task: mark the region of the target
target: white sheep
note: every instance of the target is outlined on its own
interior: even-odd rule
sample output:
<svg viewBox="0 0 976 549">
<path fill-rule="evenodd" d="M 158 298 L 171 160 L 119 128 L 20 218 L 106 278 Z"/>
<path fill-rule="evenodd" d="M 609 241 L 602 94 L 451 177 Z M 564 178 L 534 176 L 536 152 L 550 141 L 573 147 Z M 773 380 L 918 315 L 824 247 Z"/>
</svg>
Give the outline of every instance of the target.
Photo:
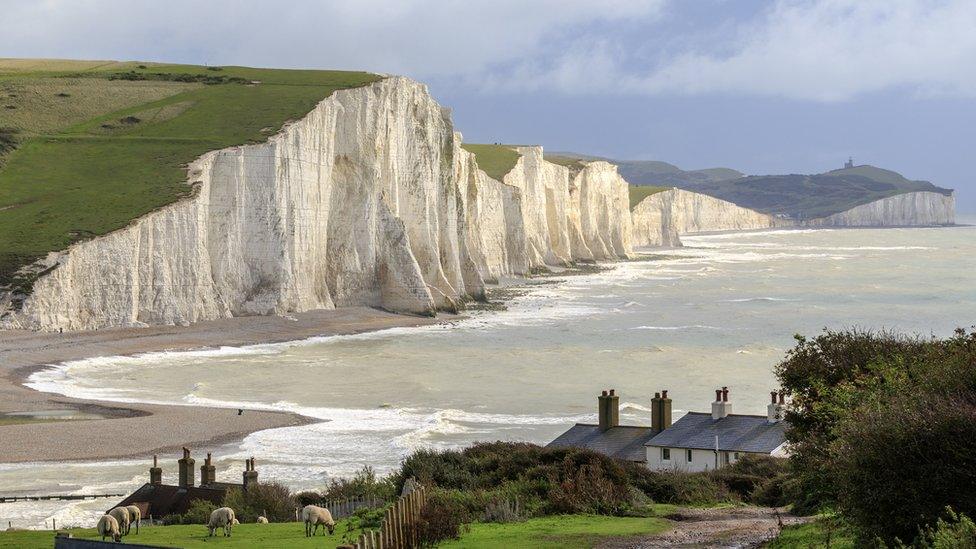
<svg viewBox="0 0 976 549">
<path fill-rule="evenodd" d="M 306 537 L 314 536 L 318 529 L 319 525 L 323 525 L 330 535 L 334 533 L 335 523 L 329 510 L 324 508 L 313 505 L 306 505 L 302 510 L 302 519 L 305 525 Z"/>
<path fill-rule="evenodd" d="M 115 518 L 118 524 L 121 535 L 127 535 L 130 527 L 130 514 L 126 507 L 116 507 L 111 509 L 108 514 Z"/>
<path fill-rule="evenodd" d="M 222 507 L 212 511 L 208 524 L 209 532 L 209 536 L 215 536 L 217 528 L 223 528 L 224 532 L 224 536 L 231 536 L 232 527 L 236 520 L 234 510 L 228 507 Z"/>
<path fill-rule="evenodd" d="M 261 524 L 267 524 L 269 523 L 268 519 L 264 516 L 258 516 L 256 520 L 256 523 Z"/>
<path fill-rule="evenodd" d="M 121 538 L 118 521 L 113 516 L 106 514 L 101 517 L 97 523 L 96 528 L 98 534 L 102 536 L 102 541 L 105 541 L 105 536 L 111 536 L 114 542 L 120 542 Z"/>
<path fill-rule="evenodd" d="M 240 523 L 238 519 L 234 518 L 232 522 L 232 525 L 236 526 L 237 525 L 241 524 Z"/>
<path fill-rule="evenodd" d="M 138 534 L 141 521 L 141 511 L 139 507 L 135 505 L 129 505 L 124 508 L 128 511 L 130 521 L 129 526 L 126 530 L 125 534 L 128 535 L 132 525 L 134 522 L 136 529 L 136 533 Z"/>
</svg>

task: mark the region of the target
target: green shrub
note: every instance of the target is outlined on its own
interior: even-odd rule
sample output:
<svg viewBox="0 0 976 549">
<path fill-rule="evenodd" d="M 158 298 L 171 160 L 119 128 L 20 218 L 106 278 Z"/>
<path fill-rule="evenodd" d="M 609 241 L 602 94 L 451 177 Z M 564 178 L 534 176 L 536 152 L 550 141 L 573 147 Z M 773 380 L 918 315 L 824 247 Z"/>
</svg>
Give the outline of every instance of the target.
<svg viewBox="0 0 976 549">
<path fill-rule="evenodd" d="M 254 523 L 258 516 L 265 516 L 270 522 L 283 522 L 295 519 L 296 500 L 290 493 L 287 487 L 275 482 L 269 483 L 259 483 L 249 485 L 247 490 L 232 488 L 228 490 L 223 504 L 233 509 L 239 522 Z"/>
<path fill-rule="evenodd" d="M 218 506 L 207 500 L 196 499 L 190 502 L 186 513 L 181 516 L 175 515 L 176 524 L 208 524 L 210 519 L 210 515 Z"/>
<path fill-rule="evenodd" d="M 321 505 L 324 500 L 324 498 L 322 494 L 316 491 L 308 490 L 296 493 L 294 497 L 298 506 L 303 507 L 307 505 Z"/>
<path fill-rule="evenodd" d="M 965 515 L 958 515 L 950 508 L 946 508 L 946 518 L 940 518 L 934 527 L 930 527 L 923 530 L 911 547 L 915 549 L 976 549 L 976 524 Z"/>
<path fill-rule="evenodd" d="M 444 541 L 459 539 L 463 531 L 465 525 L 474 519 L 460 502 L 442 492 L 434 492 L 428 498 L 427 502 L 421 511 L 420 518 L 417 524 L 420 542 L 423 547 L 432 547 Z"/>
<path fill-rule="evenodd" d="M 367 499 L 374 498 L 389 501 L 400 495 L 393 477 L 378 478 L 372 468 L 365 465 L 355 476 L 349 479 L 332 479 L 318 501 L 349 499 Z"/>
<path fill-rule="evenodd" d="M 732 496 L 724 484 L 715 480 L 712 476 L 706 473 L 687 473 L 676 471 L 652 471 L 642 466 L 635 465 L 631 469 L 631 483 L 657 503 L 682 504 L 702 504 L 729 501 Z"/>
</svg>

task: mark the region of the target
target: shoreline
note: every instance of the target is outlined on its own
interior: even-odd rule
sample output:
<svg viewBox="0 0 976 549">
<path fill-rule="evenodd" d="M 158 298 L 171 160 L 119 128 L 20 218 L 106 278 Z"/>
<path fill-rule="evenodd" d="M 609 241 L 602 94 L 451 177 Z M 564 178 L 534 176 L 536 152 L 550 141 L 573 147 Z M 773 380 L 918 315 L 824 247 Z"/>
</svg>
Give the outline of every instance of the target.
<svg viewBox="0 0 976 549">
<path fill-rule="evenodd" d="M 102 418 L 53 421 L 30 421 L 0 426 L 0 463 L 50 462 L 132 458 L 172 452 L 184 446 L 211 447 L 237 441 L 256 431 L 313 423 L 319 420 L 288 412 L 246 410 L 241 416 L 236 409 L 214 407 L 128 403 L 74 398 L 32 389 L 23 385 L 33 373 L 63 362 L 106 356 L 128 356 L 151 352 L 185 351 L 226 346 L 232 347 L 297 341 L 311 337 L 349 335 L 400 327 L 411 327 L 445 323 L 457 320 L 461 316 L 442 313 L 435 317 L 408 316 L 362 307 L 351 307 L 279 316 L 238 317 L 197 323 L 187 326 L 155 326 L 136 328 L 120 328 L 60 334 L 16 330 L 0 331 L 0 418 L 12 412 L 70 411 L 98 415 Z"/>
</svg>

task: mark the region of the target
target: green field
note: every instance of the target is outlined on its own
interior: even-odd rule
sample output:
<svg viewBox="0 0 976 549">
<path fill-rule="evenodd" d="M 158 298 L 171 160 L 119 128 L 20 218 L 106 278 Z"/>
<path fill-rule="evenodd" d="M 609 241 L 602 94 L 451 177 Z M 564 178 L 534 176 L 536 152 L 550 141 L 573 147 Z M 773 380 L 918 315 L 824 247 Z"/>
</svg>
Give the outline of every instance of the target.
<svg viewBox="0 0 976 549">
<path fill-rule="evenodd" d="M 671 189 L 672 187 L 645 185 L 629 185 L 630 208 L 632 209 L 647 197 L 657 193 Z"/>
<path fill-rule="evenodd" d="M 211 67 L 142 63 L 0 60 L 0 286 L 14 282 L 29 285 L 29 280 L 14 281 L 14 271 L 51 251 L 62 250 L 72 243 L 119 229 L 138 217 L 190 194 L 185 166 L 207 151 L 263 141 L 289 121 L 299 119 L 333 91 L 366 85 L 381 77 L 361 72 Z"/>
<path fill-rule="evenodd" d="M 461 147 L 475 155 L 479 168 L 485 172 L 491 178 L 501 181 L 506 174 L 512 170 L 520 157 L 519 153 L 515 150 L 513 145 L 473 144 L 463 144 Z"/>
<path fill-rule="evenodd" d="M 552 516 L 505 524 L 486 524 L 478 523 L 471 525 L 470 531 L 462 536 L 460 540 L 443 544 L 439 547 L 446 548 L 499 549 L 515 547 L 528 547 L 544 549 L 563 549 L 590 548 L 605 540 L 612 538 L 621 538 L 653 534 L 666 530 L 669 526 L 668 521 L 658 518 L 616 517 L 589 515 L 572 515 L 568 516 Z"/>
<path fill-rule="evenodd" d="M 459 547 L 486 548 L 529 547 L 566 549 L 592 547 L 599 541 L 613 537 L 627 537 L 660 532 L 667 528 L 667 521 L 657 518 L 624 518 L 600 516 L 579 515 L 547 517 L 506 524 L 474 524 L 461 540 L 442 544 L 447 548 Z M 244 524 L 234 527 L 233 536 L 226 538 L 220 534 L 208 539 L 205 525 L 179 525 L 143 527 L 138 535 L 133 534 L 124 538 L 126 542 L 185 548 L 220 547 L 236 548 L 321 547 L 334 547 L 341 542 L 348 526 L 347 521 L 339 521 L 333 535 L 313 538 L 305 538 L 303 523 L 281 523 L 264 525 Z M 0 549 L 49 549 L 53 544 L 53 533 L 49 531 L 16 531 L 12 532 L 0 532 Z M 72 536 L 80 538 L 101 539 L 93 529 L 71 529 Z"/>
<path fill-rule="evenodd" d="M 812 548 L 851 549 L 856 546 L 854 538 L 849 529 L 841 527 L 828 527 L 828 523 L 821 519 L 807 524 L 785 527 L 777 538 L 765 546 L 769 549 Z"/>
<path fill-rule="evenodd" d="M 192 548 L 215 547 L 240 548 L 318 547 L 334 547 L 341 542 L 347 527 L 347 521 L 339 521 L 332 536 L 323 536 L 321 527 L 316 538 L 305 538 L 304 525 L 298 522 L 261 525 L 257 524 L 242 524 L 234 527 L 232 537 L 224 537 L 219 530 L 215 537 L 208 538 L 208 531 L 205 525 L 142 526 L 138 535 L 134 533 L 123 538 L 125 542 L 168 547 Z M 18 531 L 16 532 L 0 532 L 0 549 L 50 549 L 53 545 L 53 531 Z M 77 538 L 101 539 L 93 529 L 70 529 L 71 534 Z"/>
</svg>

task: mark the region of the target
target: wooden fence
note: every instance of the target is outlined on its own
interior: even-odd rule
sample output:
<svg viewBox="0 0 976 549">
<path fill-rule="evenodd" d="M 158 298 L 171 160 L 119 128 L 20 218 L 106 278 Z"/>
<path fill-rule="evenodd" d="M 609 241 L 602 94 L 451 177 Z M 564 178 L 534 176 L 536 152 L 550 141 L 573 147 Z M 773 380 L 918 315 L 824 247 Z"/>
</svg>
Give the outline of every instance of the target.
<svg viewBox="0 0 976 549">
<path fill-rule="evenodd" d="M 376 498 L 365 498 L 361 499 L 329 500 L 320 504 L 320 506 L 328 509 L 335 520 L 339 520 L 351 516 L 360 508 L 381 508 L 386 505 L 387 500 Z"/>
<path fill-rule="evenodd" d="M 357 549 L 414 549 L 419 547 L 419 535 L 418 522 L 423 508 L 427 500 L 427 492 L 423 486 L 418 485 L 415 489 L 399 498 L 393 505 L 386 509 L 386 513 L 379 530 L 370 530 L 360 535 L 359 540 L 352 545 Z"/>
</svg>

